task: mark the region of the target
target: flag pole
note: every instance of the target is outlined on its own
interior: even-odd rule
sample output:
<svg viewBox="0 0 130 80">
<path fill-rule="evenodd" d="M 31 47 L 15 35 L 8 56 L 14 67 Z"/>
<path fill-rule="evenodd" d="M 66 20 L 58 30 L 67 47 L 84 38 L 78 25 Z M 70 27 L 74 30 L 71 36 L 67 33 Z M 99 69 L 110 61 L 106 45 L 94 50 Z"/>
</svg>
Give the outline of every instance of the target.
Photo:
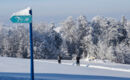
<svg viewBox="0 0 130 80">
<path fill-rule="evenodd" d="M 34 80 L 34 66 L 33 53 L 33 38 L 32 27 L 32 23 L 33 22 L 29 23 L 29 27 L 30 37 L 30 59 L 31 57 L 30 62 L 30 70 L 31 74 L 30 75 L 31 79 L 29 80 Z M 30 9 L 29 12 L 32 17 L 32 9 Z"/>
</svg>

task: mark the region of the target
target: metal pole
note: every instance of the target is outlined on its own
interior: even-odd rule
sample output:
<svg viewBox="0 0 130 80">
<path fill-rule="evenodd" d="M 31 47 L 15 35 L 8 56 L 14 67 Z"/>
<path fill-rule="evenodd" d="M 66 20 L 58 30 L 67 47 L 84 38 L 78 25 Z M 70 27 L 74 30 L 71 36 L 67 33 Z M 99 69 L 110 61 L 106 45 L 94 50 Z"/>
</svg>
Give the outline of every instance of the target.
<svg viewBox="0 0 130 80">
<path fill-rule="evenodd" d="M 29 27 L 30 37 L 30 59 L 31 57 L 30 62 L 31 60 L 30 66 L 30 70 L 31 72 L 30 77 L 31 75 L 31 80 L 34 80 L 34 67 L 33 54 L 33 40 L 32 27 L 32 23 L 33 22 L 29 23 Z M 32 17 L 32 8 L 29 12 Z"/>
</svg>

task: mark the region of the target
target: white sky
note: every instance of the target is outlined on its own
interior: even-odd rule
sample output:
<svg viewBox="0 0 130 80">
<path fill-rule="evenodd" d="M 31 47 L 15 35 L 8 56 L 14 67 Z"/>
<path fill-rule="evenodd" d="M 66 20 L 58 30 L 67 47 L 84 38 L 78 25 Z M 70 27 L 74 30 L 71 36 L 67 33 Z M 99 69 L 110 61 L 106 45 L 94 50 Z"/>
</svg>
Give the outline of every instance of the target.
<svg viewBox="0 0 130 80">
<path fill-rule="evenodd" d="M 12 13 L 17 12 L 17 11 L 25 8 L 29 6 L 31 6 L 33 10 L 33 15 L 35 19 L 34 21 L 50 21 L 59 20 L 59 21 L 68 16 L 72 16 L 76 17 L 80 15 L 85 15 L 90 21 L 92 17 L 95 16 L 99 15 L 107 17 L 112 17 L 120 20 L 121 16 L 125 15 L 127 19 L 130 19 L 130 0 L 0 0 L 0 21 L 7 22 L 8 22 L 10 15 L 12 15 Z"/>
</svg>

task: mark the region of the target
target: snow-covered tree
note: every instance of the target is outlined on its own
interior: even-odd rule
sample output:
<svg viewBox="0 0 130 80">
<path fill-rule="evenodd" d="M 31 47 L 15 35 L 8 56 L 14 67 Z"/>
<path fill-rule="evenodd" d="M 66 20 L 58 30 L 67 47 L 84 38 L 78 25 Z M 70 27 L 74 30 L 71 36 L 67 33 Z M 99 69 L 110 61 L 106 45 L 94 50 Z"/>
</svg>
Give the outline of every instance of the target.
<svg viewBox="0 0 130 80">
<path fill-rule="evenodd" d="M 61 36 L 62 36 L 64 42 L 63 46 L 68 45 L 66 46 L 67 48 L 68 53 L 66 54 L 70 55 L 71 58 L 72 56 L 72 55 L 77 53 L 76 50 L 77 52 L 76 48 L 77 50 L 77 42 L 78 38 L 77 34 L 78 36 L 77 30 L 78 30 L 76 26 L 76 23 L 71 16 L 69 17 L 62 23 L 60 27 L 61 27 L 61 31 L 59 32 L 61 32 Z"/>
</svg>

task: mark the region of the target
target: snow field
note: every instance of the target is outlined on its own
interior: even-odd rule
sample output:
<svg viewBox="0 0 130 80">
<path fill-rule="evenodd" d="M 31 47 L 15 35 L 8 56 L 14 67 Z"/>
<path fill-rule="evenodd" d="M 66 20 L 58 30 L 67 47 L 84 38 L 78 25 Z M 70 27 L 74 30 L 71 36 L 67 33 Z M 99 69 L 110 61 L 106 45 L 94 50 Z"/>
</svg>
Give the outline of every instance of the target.
<svg viewBox="0 0 130 80">
<path fill-rule="evenodd" d="M 36 60 L 34 61 L 35 65 L 34 67 L 35 69 L 35 80 L 130 80 L 130 72 L 116 69 L 118 70 L 113 69 L 113 71 L 109 66 L 110 70 L 103 67 L 101 67 L 105 65 L 106 64 L 93 63 L 85 64 L 84 61 L 82 64 L 82 61 L 80 66 L 76 66 L 74 62 L 75 61 L 68 60 L 64 60 L 63 59 L 62 64 L 58 64 L 57 61 L 58 60 Z M 0 57 L 0 80 L 30 80 L 30 61 L 29 59 L 25 59 L 13 58 Z M 124 66 L 129 67 L 129 65 L 120 64 L 110 64 L 110 65 L 115 67 L 116 65 L 118 66 L 120 65 L 121 67 Z M 126 67 L 122 68 L 125 69 L 125 68 Z M 86 66 L 89 65 L 88 67 Z M 94 64 L 92 65 L 90 64 Z M 109 65 L 108 63 L 107 65 Z M 94 65 L 95 64 L 95 67 Z M 100 66 L 97 66 L 98 65 Z"/>
</svg>

